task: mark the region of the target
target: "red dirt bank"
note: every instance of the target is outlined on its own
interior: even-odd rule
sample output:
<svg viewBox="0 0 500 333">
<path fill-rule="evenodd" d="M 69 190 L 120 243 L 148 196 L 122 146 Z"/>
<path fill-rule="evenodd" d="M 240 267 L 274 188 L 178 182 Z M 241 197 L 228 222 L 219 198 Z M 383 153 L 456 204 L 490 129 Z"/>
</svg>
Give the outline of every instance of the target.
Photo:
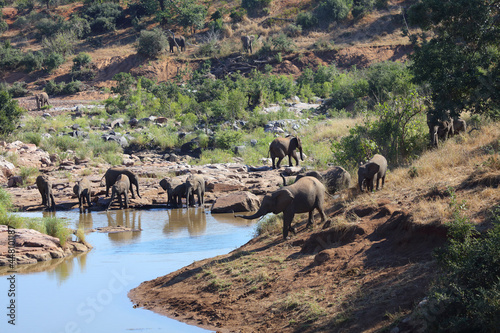
<svg viewBox="0 0 500 333">
<path fill-rule="evenodd" d="M 360 206 L 346 211 L 339 204 L 328 212 L 329 218 L 343 214 L 355 217 L 359 223 L 351 223 L 322 230 L 317 224 L 313 230 L 304 230 L 304 222 L 299 224 L 297 235 L 284 242 L 278 234 L 256 238 L 229 254 L 196 262 L 178 271 L 142 284 L 130 292 L 129 296 L 136 305 L 191 324 L 224 332 L 332 332 L 372 332 L 391 323 L 394 316 L 407 314 L 414 305 L 422 299 L 430 281 L 434 276 L 435 265 L 431 260 L 431 252 L 437 246 L 442 244 L 445 238 L 445 230 L 438 227 L 412 225 L 411 215 L 385 200 L 381 200 L 372 206 Z"/>
</svg>

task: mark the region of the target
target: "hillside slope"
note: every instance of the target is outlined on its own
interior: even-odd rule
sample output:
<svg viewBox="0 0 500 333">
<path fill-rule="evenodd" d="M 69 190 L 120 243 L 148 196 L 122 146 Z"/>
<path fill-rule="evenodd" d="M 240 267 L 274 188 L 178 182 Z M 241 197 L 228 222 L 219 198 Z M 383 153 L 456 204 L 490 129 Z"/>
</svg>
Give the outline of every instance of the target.
<svg viewBox="0 0 500 333">
<path fill-rule="evenodd" d="M 500 203 L 500 158 L 499 151 L 500 127 L 495 123 L 478 131 L 450 140 L 438 150 L 427 152 L 410 167 L 396 169 L 388 174 L 385 189 L 372 194 L 358 194 L 354 187 L 344 192 L 342 199 L 328 202 L 327 214 L 332 224 L 317 225 L 311 230 L 304 229 L 306 220 L 297 218 L 298 233 L 289 240 L 282 241 L 279 227 L 269 234 L 257 237 L 230 254 L 197 262 L 178 271 L 142 284 L 130 292 L 129 296 L 136 305 L 196 325 L 224 332 L 253 332 L 257 331 L 286 332 L 374 332 L 390 326 L 409 314 L 425 295 L 427 289 L 438 270 L 432 255 L 433 250 L 446 241 L 446 229 L 443 224 L 451 219 L 453 211 L 452 200 L 468 208 L 462 211 L 481 231 L 490 226 L 491 209 Z M 402 331 L 413 332 L 421 322 L 409 320 L 399 327 Z"/>
</svg>

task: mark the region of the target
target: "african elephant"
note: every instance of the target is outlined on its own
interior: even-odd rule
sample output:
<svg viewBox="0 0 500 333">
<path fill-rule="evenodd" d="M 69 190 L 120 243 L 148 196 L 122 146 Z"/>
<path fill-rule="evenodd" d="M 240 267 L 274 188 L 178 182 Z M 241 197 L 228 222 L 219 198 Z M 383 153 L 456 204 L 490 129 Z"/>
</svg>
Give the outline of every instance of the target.
<svg viewBox="0 0 500 333">
<path fill-rule="evenodd" d="M 54 197 L 52 191 L 52 184 L 47 175 L 41 175 L 37 177 L 36 182 L 37 187 L 42 197 L 42 205 L 44 205 L 47 209 L 56 211 L 55 210 L 55 202 Z"/>
<path fill-rule="evenodd" d="M 123 194 L 124 198 L 125 203 L 124 204 L 125 208 L 128 208 L 129 204 L 128 192 L 130 188 L 130 181 L 127 175 L 125 174 L 121 174 L 117 177 L 116 181 L 112 187 L 112 190 L 111 199 L 107 208 L 108 211 L 110 207 L 111 206 L 115 197 L 116 195 L 120 206 L 120 210 L 122 207 L 122 196 Z"/>
<path fill-rule="evenodd" d="M 194 199 L 194 194 L 196 194 L 198 198 L 198 202 L 201 207 L 204 203 L 205 187 L 205 181 L 203 177 L 198 175 L 190 175 L 186 180 L 186 206 L 188 207 L 195 204 Z"/>
<path fill-rule="evenodd" d="M 139 193 L 138 178 L 129 170 L 125 168 L 121 167 L 113 167 L 109 168 L 101 179 L 101 183 L 103 178 L 105 178 L 106 184 L 106 197 L 109 196 L 109 188 L 114 184 L 117 179 L 118 175 L 125 174 L 129 178 L 130 184 L 130 191 L 134 200 L 135 196 L 133 190 L 133 185 L 135 185 L 137 191 L 137 195 L 141 198 Z"/>
<path fill-rule="evenodd" d="M 47 93 L 43 92 L 42 93 L 36 94 L 35 95 L 35 100 L 37 105 L 37 109 L 40 110 L 41 110 L 41 108 L 47 105 L 49 105 L 49 98 Z"/>
<path fill-rule="evenodd" d="M 324 212 L 324 205 L 325 187 L 320 181 L 313 177 L 307 176 L 301 178 L 293 184 L 282 188 L 270 194 L 267 194 L 263 199 L 260 208 L 255 214 L 247 216 L 243 215 L 234 215 L 246 219 L 252 219 L 259 218 L 269 213 L 277 214 L 283 212 L 283 238 L 286 239 L 289 231 L 295 232 L 293 228 L 291 228 L 291 224 L 296 213 L 309 213 L 308 223 L 307 226 L 312 225 L 314 221 L 313 214 L 314 208 L 320 212 L 322 222 L 326 222 L 326 216 Z"/>
<path fill-rule="evenodd" d="M 453 121 L 450 117 L 450 112 L 445 112 L 440 118 L 438 115 L 430 113 L 427 114 L 427 122 L 429 129 L 430 140 L 433 146 L 437 147 L 440 140 L 445 140 L 452 136 L 453 136 L 454 130 Z"/>
<path fill-rule="evenodd" d="M 292 156 L 296 162 L 297 167 L 299 164 L 299 162 L 296 149 L 299 149 L 300 155 L 300 159 L 304 161 L 303 156 L 301 140 L 296 137 L 289 136 L 285 138 L 277 138 L 272 141 L 269 147 L 269 153 L 272 160 L 272 169 L 280 168 L 280 164 L 282 160 L 287 155 L 289 159 L 289 165 L 292 166 Z M 277 164 L 275 166 L 275 158 L 278 158 Z"/>
<path fill-rule="evenodd" d="M 169 44 L 170 52 L 173 53 L 174 53 L 174 47 L 177 47 L 177 51 L 179 52 L 179 46 L 181 50 L 181 52 L 185 51 L 185 39 L 183 36 L 175 37 L 169 36 L 167 39 Z"/>
<path fill-rule="evenodd" d="M 320 182 L 323 182 L 323 177 L 319 172 L 315 171 L 310 171 L 304 174 L 300 174 L 296 176 L 294 182 L 296 182 L 300 179 L 307 176 L 313 177 L 317 178 Z M 284 173 L 280 173 L 281 178 L 282 176 L 283 182 L 283 186 L 287 186 L 287 185 Z"/>
<path fill-rule="evenodd" d="M 182 199 L 186 194 L 186 183 L 182 180 L 178 178 L 170 178 L 166 177 L 160 181 L 160 186 L 167 192 L 168 198 L 168 203 L 173 206 L 177 208 L 182 207 Z M 191 199 L 194 201 L 194 198 Z"/>
<path fill-rule="evenodd" d="M 244 51 L 250 53 L 251 55 L 253 51 L 252 49 L 252 45 L 255 38 L 255 36 L 251 35 L 247 36 L 241 36 L 241 43 L 242 41 Z"/>
<path fill-rule="evenodd" d="M 78 182 L 74 185 L 73 190 L 73 191 L 77 197 L 79 202 L 79 207 L 80 213 L 83 213 L 83 205 L 85 204 L 85 200 L 89 209 L 91 205 L 91 184 L 88 178 L 84 177 Z"/>
<path fill-rule="evenodd" d="M 467 126 L 466 121 L 460 118 L 456 119 L 453 119 L 453 134 L 456 135 L 460 133 L 461 132 L 466 132 Z"/>
<path fill-rule="evenodd" d="M 358 172 L 358 176 L 359 188 L 361 192 L 364 192 L 363 185 L 364 183 L 369 193 L 372 191 L 374 185 L 373 183 L 375 176 L 377 184 L 376 189 L 377 191 L 379 188 L 379 182 L 382 178 L 382 187 L 384 186 L 386 173 L 387 169 L 387 162 L 384 156 L 379 154 L 375 154 L 371 159 L 364 164 L 359 167 Z"/>
</svg>

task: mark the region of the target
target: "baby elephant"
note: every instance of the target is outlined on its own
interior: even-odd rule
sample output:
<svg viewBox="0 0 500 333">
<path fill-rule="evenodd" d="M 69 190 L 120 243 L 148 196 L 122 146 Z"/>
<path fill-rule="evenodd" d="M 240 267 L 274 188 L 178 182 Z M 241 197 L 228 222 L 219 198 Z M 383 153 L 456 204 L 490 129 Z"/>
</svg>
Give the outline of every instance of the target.
<svg viewBox="0 0 500 333">
<path fill-rule="evenodd" d="M 128 208 L 129 204 L 128 192 L 130 187 L 130 182 L 128 176 L 124 174 L 120 174 L 112 187 L 112 190 L 111 199 L 107 208 L 108 211 L 111 205 L 116 195 L 117 196 L 120 207 L 121 210 L 122 208 L 122 199 L 121 197 L 123 194 L 125 203 L 125 208 Z"/>
<path fill-rule="evenodd" d="M 358 176 L 359 188 L 362 193 L 364 190 L 364 184 L 369 192 L 373 191 L 373 183 L 375 176 L 377 183 L 376 190 L 380 189 L 379 188 L 379 183 L 382 178 L 382 187 L 384 186 L 386 173 L 387 169 L 387 162 L 384 156 L 379 154 L 375 154 L 372 158 L 364 164 L 359 167 L 358 172 Z"/>
<path fill-rule="evenodd" d="M 73 190 L 73 191 L 77 197 L 79 202 L 79 207 L 80 213 L 83 213 L 83 206 L 86 200 L 87 205 L 87 209 L 90 209 L 91 203 L 91 184 L 88 178 L 84 177 L 78 182 L 74 185 Z"/>
<path fill-rule="evenodd" d="M 47 209 L 55 211 L 55 202 L 54 197 L 52 191 L 52 184 L 48 177 L 45 175 L 41 175 L 37 177 L 36 182 L 37 187 L 42 197 L 42 205 L 44 205 Z"/>
</svg>

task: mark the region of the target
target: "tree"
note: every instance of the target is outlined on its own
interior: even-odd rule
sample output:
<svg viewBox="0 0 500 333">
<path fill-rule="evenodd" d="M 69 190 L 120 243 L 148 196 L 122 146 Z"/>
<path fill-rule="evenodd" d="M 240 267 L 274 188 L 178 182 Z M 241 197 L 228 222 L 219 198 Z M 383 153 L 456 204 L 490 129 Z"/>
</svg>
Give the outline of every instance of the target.
<svg viewBox="0 0 500 333">
<path fill-rule="evenodd" d="M 1 90 L 0 93 L 0 135 L 5 135 L 12 132 L 16 127 L 17 122 L 22 114 L 22 110 L 19 106 L 17 101 L 12 99 L 7 91 Z"/>
<path fill-rule="evenodd" d="M 428 83 L 432 91 L 433 113 L 441 119 L 448 112 L 453 116 L 457 116 L 464 110 L 469 110 L 475 113 L 488 114 L 495 118 L 499 118 L 500 97 L 500 6 L 497 0 L 421 0 L 409 8 L 408 15 L 409 23 L 417 25 L 423 29 L 423 33 L 410 35 L 415 51 L 412 60 L 411 70 L 417 83 Z M 433 31 L 433 38 L 428 38 L 426 31 Z"/>
</svg>

